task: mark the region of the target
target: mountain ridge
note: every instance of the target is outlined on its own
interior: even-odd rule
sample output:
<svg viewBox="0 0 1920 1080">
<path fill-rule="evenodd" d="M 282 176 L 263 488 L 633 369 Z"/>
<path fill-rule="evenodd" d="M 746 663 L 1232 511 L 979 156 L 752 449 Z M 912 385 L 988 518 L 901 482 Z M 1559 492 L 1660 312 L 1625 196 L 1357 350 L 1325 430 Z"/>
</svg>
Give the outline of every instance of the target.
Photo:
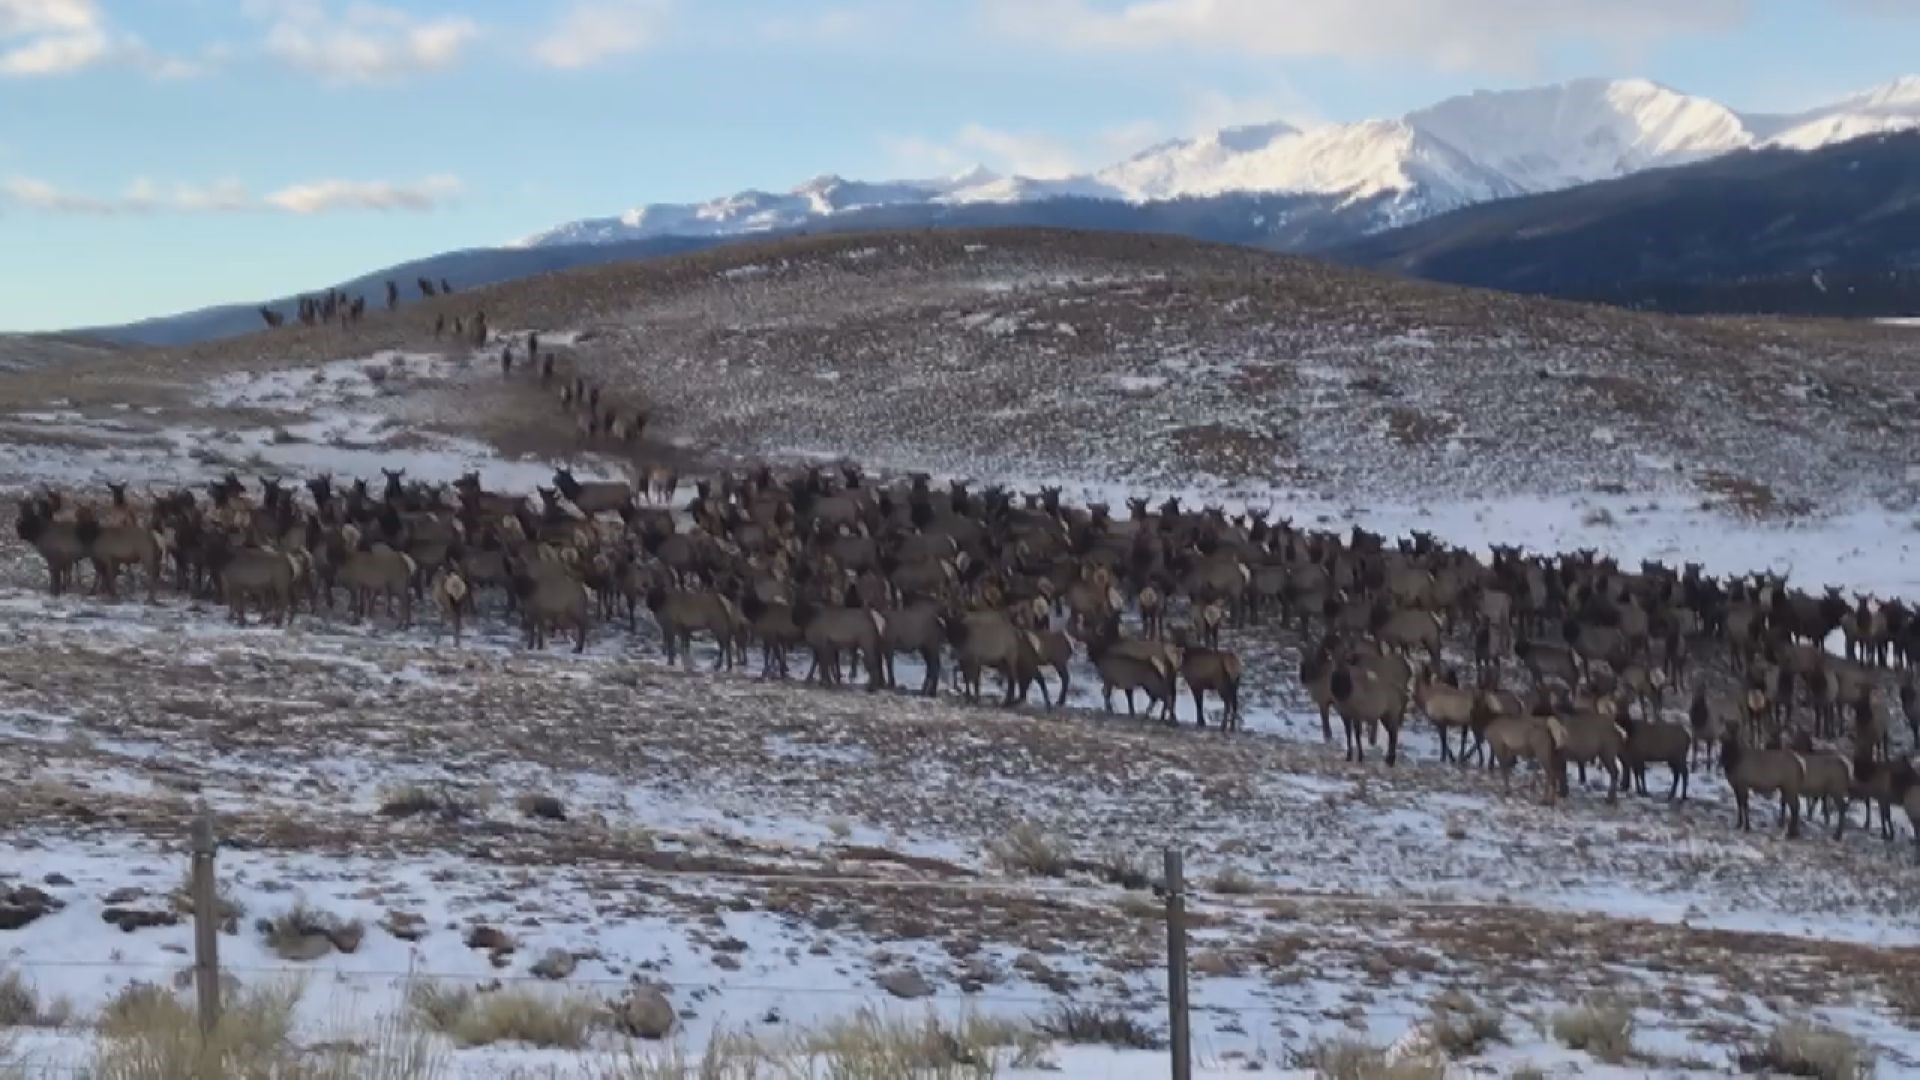
<svg viewBox="0 0 1920 1080">
<path fill-rule="evenodd" d="M 1471 204 L 1567 188 L 1770 145 L 1805 151 L 1858 137 L 1920 127 L 1920 75 L 1888 82 L 1795 114 L 1747 113 L 1643 78 L 1583 79 L 1543 86 L 1461 94 L 1402 115 L 1307 128 L 1280 121 L 1226 128 L 1189 138 L 1166 140 L 1098 170 L 1055 179 L 997 175 L 979 167 L 948 178 L 870 182 L 820 176 L 787 192 L 744 191 L 699 203 L 643 205 L 614 216 L 568 222 L 514 243 L 522 247 L 614 242 L 668 235 L 719 237 L 817 227 L 837 216 L 889 208 L 1045 201 L 1071 197 L 1139 203 L 1245 194 L 1333 197 L 1343 203 L 1385 198 L 1386 206 L 1368 224 L 1371 231 L 1411 224 Z"/>
</svg>

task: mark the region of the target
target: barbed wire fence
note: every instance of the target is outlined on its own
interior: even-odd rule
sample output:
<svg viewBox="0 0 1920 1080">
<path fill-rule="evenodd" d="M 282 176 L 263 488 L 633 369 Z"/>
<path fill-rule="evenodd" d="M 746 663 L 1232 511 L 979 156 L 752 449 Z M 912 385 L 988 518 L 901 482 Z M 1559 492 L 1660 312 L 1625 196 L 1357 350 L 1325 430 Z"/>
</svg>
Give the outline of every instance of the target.
<svg viewBox="0 0 1920 1080">
<path fill-rule="evenodd" d="M 34 969 L 172 972 L 180 989 L 192 988 L 192 1009 L 202 1040 L 214 1039 L 224 1011 L 223 986 L 231 978 L 305 977 L 315 969 L 299 964 L 271 965 L 222 963 L 219 942 L 228 914 L 221 899 L 217 868 L 219 847 L 213 814 L 203 801 L 196 809 L 189 828 L 187 894 L 193 941 L 190 963 L 134 959 L 47 959 L 10 962 L 5 966 L 31 973 Z M 841 997 L 871 1002 L 889 993 L 883 987 L 829 986 L 746 981 L 674 980 L 653 975 L 621 977 L 568 976 L 559 981 L 539 974 L 438 972 L 410 965 L 407 969 L 335 968 L 324 972 L 334 982 L 363 984 L 386 981 L 399 988 L 418 983 L 556 984 L 584 987 L 651 987 L 665 991 Z M 1001 881 L 867 877 L 648 868 L 625 875 L 636 883 L 677 879 L 770 887 L 815 887 L 970 893 L 1016 893 L 1025 897 L 1086 899 L 1100 891 L 1094 887 Z M 1187 906 L 1189 898 L 1182 852 L 1169 848 L 1163 854 L 1163 877 L 1152 884 L 1165 927 L 1164 1003 L 1170 1074 L 1178 1080 L 1191 1077 L 1192 1047 L 1187 954 Z M 1048 1007 L 1135 1012 L 1160 1003 L 1151 997 L 1016 993 L 978 989 L 913 994 L 911 1001 L 933 1005 Z M 86 1067 L 51 1063 L 31 1066 L 31 1075 L 88 1075 Z M 1278 1014 L 1274 1008 L 1209 1005 L 1207 1013 L 1250 1015 Z"/>
</svg>

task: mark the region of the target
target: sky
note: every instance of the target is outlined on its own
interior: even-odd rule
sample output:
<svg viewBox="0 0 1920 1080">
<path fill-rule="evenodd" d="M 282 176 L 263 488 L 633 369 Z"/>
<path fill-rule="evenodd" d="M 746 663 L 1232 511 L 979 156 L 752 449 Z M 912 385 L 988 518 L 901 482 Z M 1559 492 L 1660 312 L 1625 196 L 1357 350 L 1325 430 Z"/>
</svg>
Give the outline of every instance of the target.
<svg viewBox="0 0 1920 1080">
<path fill-rule="evenodd" d="M 561 0 L 0 0 L 0 331 L 92 326 L 313 289 L 413 257 L 510 241 L 567 221 L 655 202 L 696 201 L 752 187 L 783 190 L 824 172 L 871 180 L 946 175 L 979 163 L 998 171 L 1049 177 L 1108 164 L 1160 140 L 1276 118 L 1307 125 L 1397 115 L 1453 94 L 1599 75 L 1644 77 L 1748 111 L 1794 111 L 1920 71 L 1920 0 Z"/>
</svg>

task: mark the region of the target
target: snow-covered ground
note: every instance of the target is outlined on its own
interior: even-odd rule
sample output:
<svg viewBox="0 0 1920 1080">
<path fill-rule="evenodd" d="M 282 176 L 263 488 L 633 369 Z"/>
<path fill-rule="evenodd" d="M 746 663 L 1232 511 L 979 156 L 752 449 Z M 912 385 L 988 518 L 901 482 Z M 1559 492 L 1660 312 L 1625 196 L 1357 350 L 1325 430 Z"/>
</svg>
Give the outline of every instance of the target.
<svg viewBox="0 0 1920 1080">
<path fill-rule="evenodd" d="M 1383 1046 L 1418 1026 L 1443 991 L 1462 991 L 1501 1013 L 1507 1040 L 1474 1060 L 1498 1073 L 1531 1064 L 1561 1075 L 1715 1074 L 1779 1017 L 1817 1016 L 1871 1044 L 1894 1071 L 1920 1065 L 1908 979 L 1920 876 L 1909 847 L 1855 832 L 1843 840 L 1735 833 L 1723 783 L 1700 775 L 1687 805 L 1580 790 L 1556 809 L 1537 806 L 1530 775 L 1508 796 L 1483 773 L 1440 764 L 1432 733 L 1410 725 L 1402 766 L 1350 765 L 1325 746 L 1289 672 L 1298 642 L 1263 630 L 1233 636 L 1251 665 L 1245 738 L 1100 717 L 1092 672 L 1077 666 L 1071 708 L 1056 714 L 774 685 L 753 676 L 665 671 L 651 630 L 605 629 L 584 657 L 524 654 L 493 598 L 467 646 L 455 650 L 432 622 L 409 632 L 306 615 L 288 632 L 230 627 L 217 611 L 44 597 L 41 567 L 9 537 L 0 569 L 0 785 L 8 794 L 0 889 L 30 884 L 66 905 L 0 937 L 0 964 L 90 1016 L 132 980 L 171 984 L 190 963 L 190 924 L 115 930 L 105 907 L 170 912 L 192 805 L 203 799 L 221 819 L 225 890 L 247 911 L 221 943 L 223 963 L 244 982 L 303 974 L 302 1038 L 324 1041 L 403 1009 L 411 984 L 529 986 L 614 1000 L 639 981 L 661 987 L 681 1014 L 680 1041 L 696 1051 L 721 1031 L 775 1040 L 867 1009 L 1040 1019 L 1063 1003 L 1113 1008 L 1164 1034 L 1163 933 L 1152 894 L 1111 881 L 1114 867 L 1153 872 L 1162 847 L 1182 848 L 1194 886 L 1195 1046 L 1210 1075 L 1284 1073 L 1311 1041 L 1345 1033 Z M 422 421 L 499 383 L 492 365 L 431 353 L 385 353 L 302 370 L 223 376 L 179 401 L 94 412 L 51 401 L 0 418 L 0 486 L 182 483 L 236 470 L 378 478 L 381 466 L 438 482 L 477 468 L 489 486 L 524 490 L 549 479 L 552 460 L 504 458 L 482 440 Z M 1911 514 L 1870 507 L 1745 518 L 1688 489 L 1359 505 L 1284 489 L 1192 485 L 1188 501 L 1272 507 L 1304 524 L 1428 530 L 1455 543 L 1597 548 L 1626 560 L 1700 561 L 1716 572 L 1791 568 L 1795 580 L 1920 598 L 1910 565 Z M 1636 1004 L 1642 1060 L 1611 1071 L 1544 1032 L 1553 1012 L 1604 989 Z M 354 952 L 283 960 L 253 925 L 301 903 L 368 928 Z M 461 1075 L 588 1067 L 618 1041 L 603 1032 L 588 1055 L 497 1046 L 452 1051 Z M 1055 1045 L 1041 1056 L 1069 1076 L 1164 1076 L 1163 1055 Z M 1063 877 L 1037 877 L 991 852 L 1024 825 L 1072 852 Z M 21 1032 L 15 1049 L 43 1065 L 82 1065 L 89 1036 L 69 1030 Z M 461 816 L 390 817 L 381 809 L 408 787 L 447 795 Z M 517 939 L 501 961 L 466 944 L 477 925 Z M 877 980 L 909 969 L 927 981 L 927 997 L 897 998 Z M 531 970 L 552 949 L 576 958 L 572 974 L 550 985 Z M 1125 504 L 1111 484 L 1069 484 L 1068 497 Z M 520 796 L 559 799 L 566 822 L 528 816 Z"/>
</svg>

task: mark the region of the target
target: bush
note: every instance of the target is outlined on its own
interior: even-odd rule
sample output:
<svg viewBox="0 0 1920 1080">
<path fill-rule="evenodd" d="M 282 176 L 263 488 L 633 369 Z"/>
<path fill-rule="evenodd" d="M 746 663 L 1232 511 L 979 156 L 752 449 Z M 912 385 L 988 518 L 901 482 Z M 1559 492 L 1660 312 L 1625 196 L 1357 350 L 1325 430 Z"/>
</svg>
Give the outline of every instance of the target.
<svg viewBox="0 0 1920 1080">
<path fill-rule="evenodd" d="M 1131 1015 L 1116 1009 L 1065 1004 L 1058 1006 L 1041 1021 L 1040 1030 L 1052 1038 L 1071 1044 L 1105 1045 L 1136 1050 L 1159 1050 L 1164 1044 L 1160 1039 Z"/>
<path fill-rule="evenodd" d="M 484 1046 L 505 1042 L 522 1042 L 538 1048 L 577 1050 L 585 1048 L 594 1025 L 607 1014 L 602 1001 L 581 995 L 559 995 L 518 988 L 470 996 L 444 1031 L 458 1044 L 469 1047 Z"/>
<path fill-rule="evenodd" d="M 354 953 L 364 938 L 365 924 L 358 920 L 343 920 L 334 915 L 316 910 L 301 901 L 272 920 L 261 920 L 258 926 L 267 944 L 281 959 L 296 962 L 315 960 L 336 949 L 343 953 Z"/>
<path fill-rule="evenodd" d="M 1764 1044 L 1740 1055 L 1739 1064 L 1746 1071 L 1816 1078 L 1820 1080 L 1860 1080 L 1875 1073 L 1875 1060 L 1850 1035 L 1832 1028 L 1802 1020 L 1794 1020 L 1776 1026 Z"/>
<path fill-rule="evenodd" d="M 1586 1000 L 1578 1007 L 1561 1011 L 1554 1016 L 1552 1026 L 1554 1036 L 1569 1049 L 1586 1052 L 1598 1060 L 1609 1064 L 1621 1064 L 1633 1053 L 1633 1010 L 1623 1002 L 1606 997 Z"/>
<path fill-rule="evenodd" d="M 1444 1080 L 1445 1070 L 1441 1065 L 1425 1061 L 1407 1061 L 1388 1063 L 1384 1050 L 1358 1040 L 1340 1039 L 1312 1044 L 1305 1053 L 1295 1055 L 1295 1067 L 1311 1069 L 1319 1080 Z"/>
<path fill-rule="evenodd" d="M 1257 891 L 1258 885 L 1253 879 L 1242 872 L 1236 867 L 1228 865 L 1215 874 L 1208 884 L 1208 890 L 1221 895 L 1249 895 Z"/>
<path fill-rule="evenodd" d="M 1060 877 L 1066 874 L 1072 862 L 1070 845 L 1064 838 L 1048 832 L 1029 822 L 1023 822 L 1010 829 L 1004 838 L 989 843 L 987 850 L 990 860 L 1005 871 L 1048 877 Z"/>
<path fill-rule="evenodd" d="M 174 995 L 147 984 L 132 984 L 107 1004 L 98 1023 L 101 1041 L 96 1048 L 91 1071 L 96 1080 L 172 1080 L 213 1076 L 246 1078 L 296 1075 L 304 1069 L 291 1039 L 294 1011 L 303 990 L 298 981 L 242 990 L 226 1003 L 213 1034 L 203 1040 L 193 1007 Z"/>
<path fill-rule="evenodd" d="M 1031 1051 L 1031 1029 L 1016 1023 L 974 1016 L 965 1017 L 951 1025 L 930 1014 L 920 1021 L 890 1019 L 865 1009 L 850 1019 L 833 1022 L 804 1037 L 798 1046 L 799 1075 L 820 1075 L 842 1080 L 890 1080 L 909 1076 L 926 1080 L 954 1080 L 995 1075 L 1000 1068 L 999 1050 L 1020 1046 L 1022 1058 Z"/>
<path fill-rule="evenodd" d="M 36 1026 L 40 1015 L 40 1004 L 38 994 L 16 971 L 0 971 L 0 1028 Z"/>
<path fill-rule="evenodd" d="M 1430 1008 L 1429 1025 L 1434 1045 L 1451 1058 L 1469 1057 L 1480 1053 L 1490 1044 L 1505 1041 L 1500 1015 L 1464 994 L 1449 992 L 1433 1002 Z"/>
<path fill-rule="evenodd" d="M 409 986 L 406 994 L 408 1007 L 414 1018 L 428 1031 L 449 1035 L 453 1033 L 456 1024 L 472 1005 L 474 993 L 470 990 L 434 982 L 418 982 Z"/>
</svg>

